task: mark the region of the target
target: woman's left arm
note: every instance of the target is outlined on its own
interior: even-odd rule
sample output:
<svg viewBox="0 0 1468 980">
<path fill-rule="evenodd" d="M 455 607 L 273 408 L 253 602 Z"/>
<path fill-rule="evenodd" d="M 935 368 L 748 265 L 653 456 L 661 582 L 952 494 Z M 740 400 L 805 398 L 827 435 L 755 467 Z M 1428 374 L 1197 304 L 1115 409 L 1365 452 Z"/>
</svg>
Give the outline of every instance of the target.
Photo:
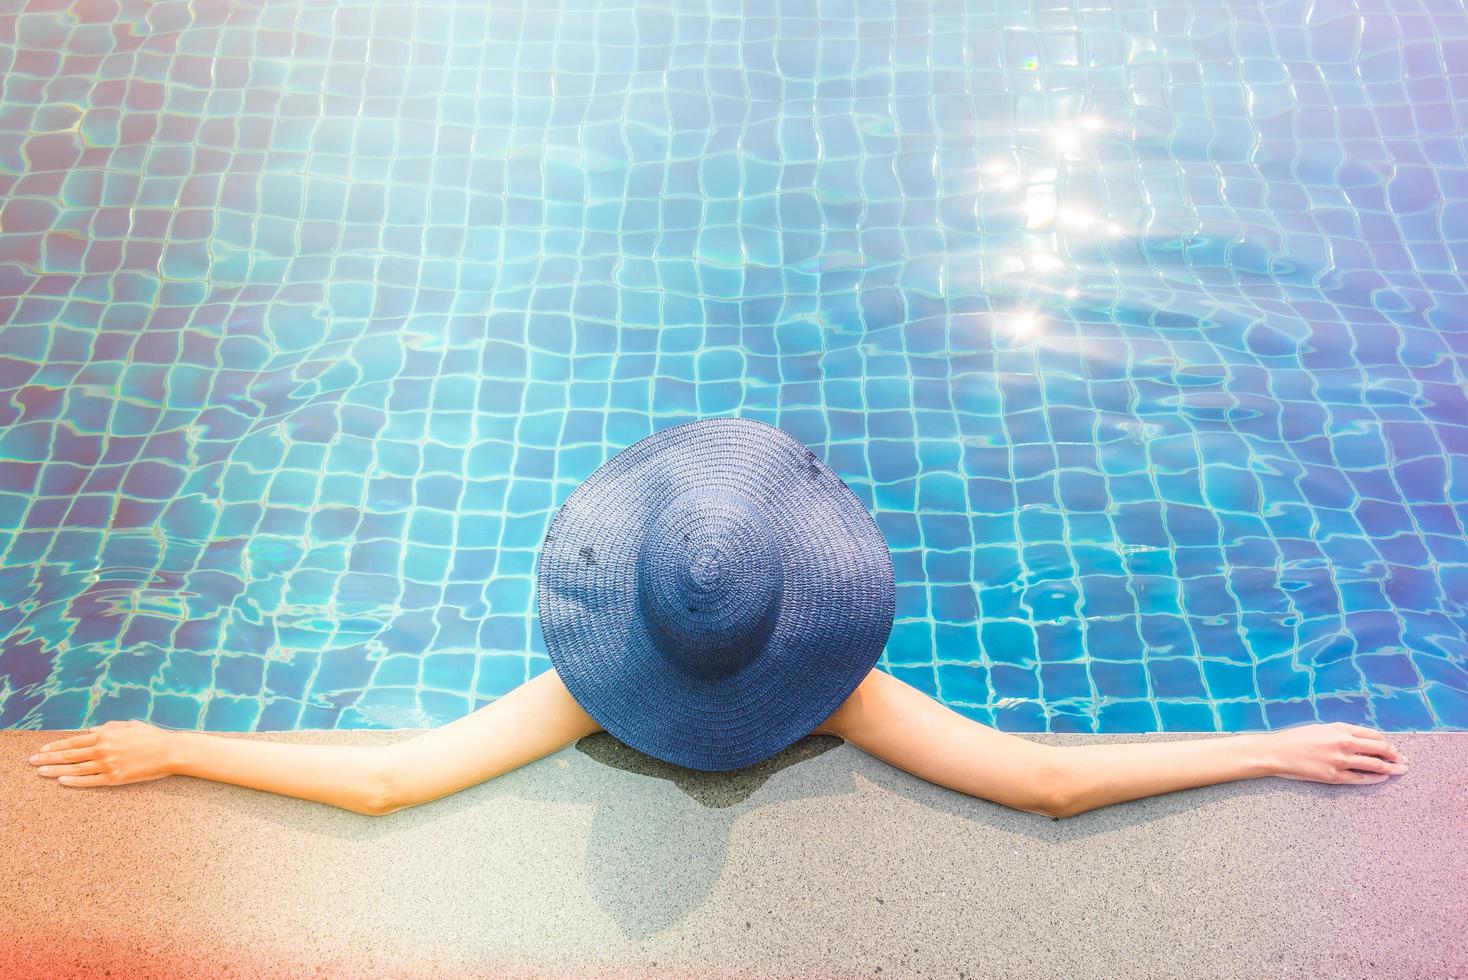
<svg viewBox="0 0 1468 980">
<path fill-rule="evenodd" d="M 1049 817 L 1059 814 L 1069 790 L 1062 749 L 1003 732 L 967 718 L 878 668 L 874 668 L 839 708 L 813 733 L 834 734 L 896 767 L 934 783 L 1013 808 Z"/>
<path fill-rule="evenodd" d="M 882 671 L 876 668 L 816 732 L 835 734 L 898 768 L 952 789 L 1026 811 L 1054 817 L 1072 816 L 1108 805 L 1191 788 L 1268 775 L 1311 781 L 1347 784 L 1372 784 L 1408 771 L 1400 752 L 1377 730 L 1342 723 L 1312 724 L 1287 730 L 1169 741 L 1053 746 L 1005 733 L 967 718 Z"/>
</svg>

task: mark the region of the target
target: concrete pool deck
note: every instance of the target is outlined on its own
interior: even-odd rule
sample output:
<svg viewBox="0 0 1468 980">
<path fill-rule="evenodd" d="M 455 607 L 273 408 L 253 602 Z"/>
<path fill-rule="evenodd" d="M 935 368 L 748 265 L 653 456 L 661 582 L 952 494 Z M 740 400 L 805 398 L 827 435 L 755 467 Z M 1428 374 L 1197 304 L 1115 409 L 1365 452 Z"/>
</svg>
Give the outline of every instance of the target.
<svg viewBox="0 0 1468 980">
<path fill-rule="evenodd" d="M 54 733 L 0 731 L 4 822 L 0 834 L 0 977 L 116 976 L 935 977 L 1468 977 L 1468 734 L 1391 734 L 1413 765 L 1410 773 L 1373 786 L 1339 786 L 1264 778 L 1169 794 L 1054 821 L 929 785 L 830 737 L 809 737 L 767 763 L 734 774 L 705 774 L 666 766 L 599 733 L 523 769 L 441 800 L 379 818 L 186 776 L 111 788 L 71 789 L 35 775 L 25 759 Z M 381 744 L 409 736 L 410 730 L 229 735 L 326 744 Z M 1026 736 L 1058 744 L 1205 736 Z"/>
</svg>

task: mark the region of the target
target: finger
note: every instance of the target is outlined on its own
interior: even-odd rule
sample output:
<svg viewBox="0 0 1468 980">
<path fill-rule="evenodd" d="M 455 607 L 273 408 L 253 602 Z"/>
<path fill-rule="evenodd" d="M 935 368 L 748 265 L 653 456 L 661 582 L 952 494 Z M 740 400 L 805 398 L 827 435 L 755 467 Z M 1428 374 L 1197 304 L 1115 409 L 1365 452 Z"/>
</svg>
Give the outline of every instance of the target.
<svg viewBox="0 0 1468 980">
<path fill-rule="evenodd" d="M 1349 733 L 1359 738 L 1386 741 L 1386 736 L 1378 731 L 1363 726 L 1347 724 L 1346 728 Z"/>
<path fill-rule="evenodd" d="M 91 775 L 104 772 L 106 768 L 98 762 L 91 761 L 71 765 L 47 766 L 42 767 L 37 771 L 40 775 L 50 778 L 59 778 L 63 776 Z"/>
<path fill-rule="evenodd" d="M 107 785 L 108 776 L 104 774 L 68 776 L 59 777 L 58 781 L 60 785 L 71 787 L 83 787 Z"/>
<path fill-rule="evenodd" d="M 1401 761 L 1401 752 L 1389 743 L 1384 741 L 1374 741 L 1359 737 L 1353 737 L 1351 745 L 1352 750 L 1363 755 L 1376 755 L 1381 756 L 1391 761 Z"/>
<path fill-rule="evenodd" d="M 68 737 L 45 744 L 38 751 L 43 752 L 60 749 L 86 746 L 96 744 L 99 736 L 91 731 Z"/>
<path fill-rule="evenodd" d="M 1371 773 L 1360 773 L 1349 770 L 1342 772 L 1339 781 L 1343 783 L 1362 784 L 1380 783 L 1391 777 L 1387 774 Z"/>
<path fill-rule="evenodd" d="M 63 764 L 86 761 L 96 755 L 96 748 L 92 746 L 86 747 L 41 753 L 33 757 L 34 764 L 43 765 Z"/>
<path fill-rule="evenodd" d="M 1348 760 L 1347 766 L 1353 769 L 1364 770 L 1371 773 L 1378 773 L 1395 774 L 1400 768 L 1396 763 L 1387 761 L 1372 755 L 1355 755 Z"/>
</svg>

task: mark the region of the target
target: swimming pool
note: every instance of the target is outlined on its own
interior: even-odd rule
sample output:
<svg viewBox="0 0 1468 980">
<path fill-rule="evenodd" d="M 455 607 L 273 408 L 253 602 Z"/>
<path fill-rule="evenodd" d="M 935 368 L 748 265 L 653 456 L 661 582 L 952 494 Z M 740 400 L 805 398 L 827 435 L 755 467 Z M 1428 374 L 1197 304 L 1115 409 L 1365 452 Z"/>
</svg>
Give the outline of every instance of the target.
<svg viewBox="0 0 1468 980">
<path fill-rule="evenodd" d="M 0 727 L 67 729 L 121 717 L 213 731 L 432 726 L 460 717 L 550 666 L 534 617 L 533 557 L 554 508 L 609 455 L 652 431 L 703 416 L 737 414 L 778 425 L 814 447 L 873 511 L 895 557 L 898 617 L 881 666 L 969 716 L 1011 731 L 1234 731 L 1344 719 L 1388 730 L 1468 729 L 1468 12 L 1446 0 L 1232 2 L 747 2 L 521 5 L 83 1 L 0 16 Z"/>
</svg>

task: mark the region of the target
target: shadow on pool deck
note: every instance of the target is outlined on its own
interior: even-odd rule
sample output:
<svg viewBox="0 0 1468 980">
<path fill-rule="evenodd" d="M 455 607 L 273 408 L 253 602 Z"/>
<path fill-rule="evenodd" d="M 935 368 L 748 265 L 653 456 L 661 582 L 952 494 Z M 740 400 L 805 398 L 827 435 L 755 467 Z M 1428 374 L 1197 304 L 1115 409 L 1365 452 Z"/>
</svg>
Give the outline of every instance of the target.
<svg viewBox="0 0 1468 980">
<path fill-rule="evenodd" d="M 1374 786 L 1337 786 L 1264 778 L 1169 794 L 1054 821 L 932 786 L 829 737 L 809 737 L 770 761 L 731 774 L 702 773 L 664 764 L 599 733 L 523 769 L 438 801 L 379 818 L 185 776 L 112 788 L 72 789 L 35 775 L 25 759 L 54 733 L 0 731 L 5 822 L 0 833 L 0 976 L 205 976 L 512 976 L 1043 977 L 1468 976 L 1468 736 L 1455 733 L 1391 735 L 1412 762 L 1412 773 Z M 357 731 L 229 735 L 330 744 L 386 744 L 414 732 Z M 1140 736 L 1029 736 L 1057 744 L 1137 740 Z"/>
</svg>

